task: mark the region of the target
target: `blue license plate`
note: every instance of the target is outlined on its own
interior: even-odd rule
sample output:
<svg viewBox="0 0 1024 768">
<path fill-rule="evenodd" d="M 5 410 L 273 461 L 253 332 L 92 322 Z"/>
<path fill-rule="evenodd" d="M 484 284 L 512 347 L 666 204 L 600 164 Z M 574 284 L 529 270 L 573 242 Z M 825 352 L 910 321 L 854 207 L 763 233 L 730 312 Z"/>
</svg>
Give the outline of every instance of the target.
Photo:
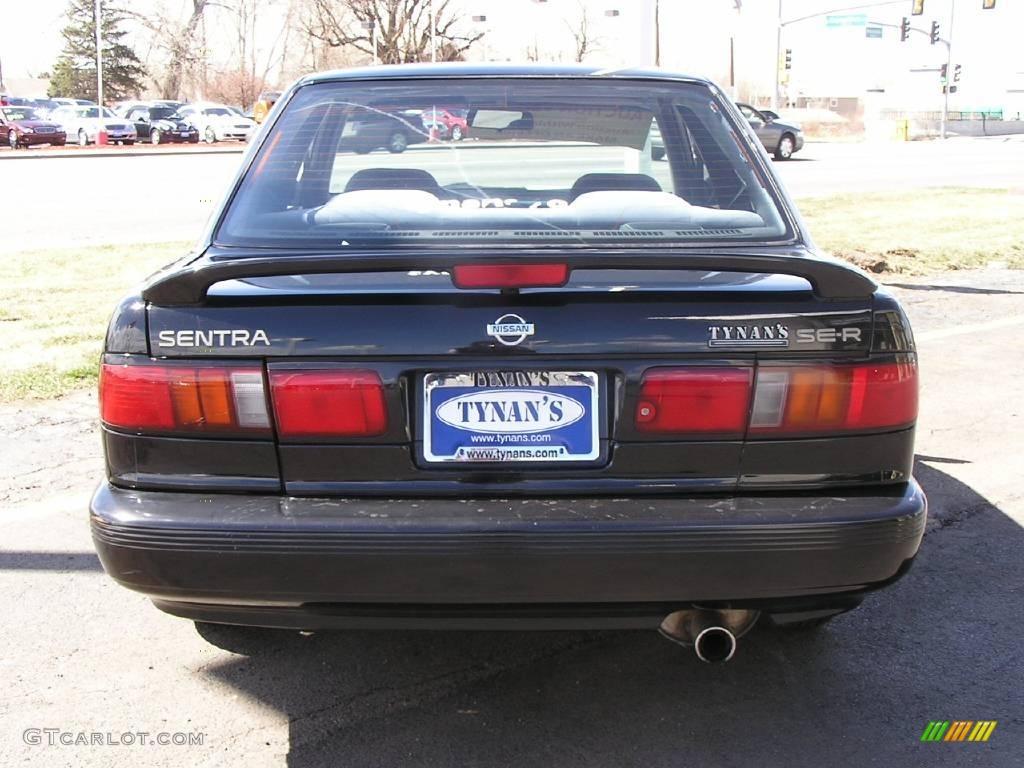
<svg viewBox="0 0 1024 768">
<path fill-rule="evenodd" d="M 531 371 L 461 373 L 429 373 L 424 378 L 423 443 L 426 462 L 484 462 L 497 463 L 591 461 L 599 458 L 599 378 L 597 372 Z"/>
</svg>

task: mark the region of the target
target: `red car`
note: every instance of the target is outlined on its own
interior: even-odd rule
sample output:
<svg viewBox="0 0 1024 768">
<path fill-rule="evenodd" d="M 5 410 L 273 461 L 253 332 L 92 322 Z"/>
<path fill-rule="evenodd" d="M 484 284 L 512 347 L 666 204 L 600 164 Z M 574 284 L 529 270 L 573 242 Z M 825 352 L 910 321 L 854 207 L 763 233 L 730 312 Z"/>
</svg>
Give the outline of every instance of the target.
<svg viewBox="0 0 1024 768">
<path fill-rule="evenodd" d="M 66 142 L 66 133 L 60 124 L 40 118 L 33 108 L 19 106 L 5 106 L 0 109 L 0 137 L 4 138 L 12 149 L 40 144 L 49 144 L 62 147 Z"/>
<path fill-rule="evenodd" d="M 432 108 L 423 111 L 423 121 L 425 125 L 436 124 L 443 127 L 442 136 L 453 141 L 459 141 L 468 134 L 467 114 L 465 110 L 459 110 L 440 108 Z"/>
</svg>

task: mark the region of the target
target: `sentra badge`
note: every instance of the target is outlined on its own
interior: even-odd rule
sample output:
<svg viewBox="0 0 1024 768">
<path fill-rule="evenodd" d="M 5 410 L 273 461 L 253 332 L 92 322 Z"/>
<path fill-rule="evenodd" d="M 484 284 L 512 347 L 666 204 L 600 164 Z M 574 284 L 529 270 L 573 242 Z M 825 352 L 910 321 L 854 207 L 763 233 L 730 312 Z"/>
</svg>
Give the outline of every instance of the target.
<svg viewBox="0 0 1024 768">
<path fill-rule="evenodd" d="M 487 334 L 494 337 L 500 343 L 507 346 L 514 346 L 520 344 L 529 336 L 534 335 L 535 331 L 534 325 L 518 315 L 514 314 L 505 314 L 492 323 L 486 326 Z"/>
<path fill-rule="evenodd" d="M 202 348 L 221 347 L 233 347 L 270 346 L 270 342 L 265 330 L 260 329 L 253 331 L 242 329 L 221 329 L 197 330 L 163 330 L 158 333 L 158 347 L 198 347 Z"/>
</svg>

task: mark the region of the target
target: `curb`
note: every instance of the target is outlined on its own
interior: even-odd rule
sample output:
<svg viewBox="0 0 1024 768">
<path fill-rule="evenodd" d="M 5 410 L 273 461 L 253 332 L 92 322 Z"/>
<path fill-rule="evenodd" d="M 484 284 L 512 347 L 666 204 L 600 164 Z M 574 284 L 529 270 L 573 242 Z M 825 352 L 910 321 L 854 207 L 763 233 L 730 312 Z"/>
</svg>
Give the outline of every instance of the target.
<svg viewBox="0 0 1024 768">
<path fill-rule="evenodd" d="M 0 162 L 7 160 L 52 159 L 102 157 L 170 156 L 224 154 L 242 154 L 249 145 L 246 143 L 237 148 L 232 147 L 196 149 L 192 148 L 156 150 L 152 149 L 145 149 L 139 150 L 124 148 L 120 148 L 109 150 L 92 150 L 88 149 L 78 150 L 57 150 L 44 152 L 28 150 L 22 150 L 0 153 Z"/>
</svg>

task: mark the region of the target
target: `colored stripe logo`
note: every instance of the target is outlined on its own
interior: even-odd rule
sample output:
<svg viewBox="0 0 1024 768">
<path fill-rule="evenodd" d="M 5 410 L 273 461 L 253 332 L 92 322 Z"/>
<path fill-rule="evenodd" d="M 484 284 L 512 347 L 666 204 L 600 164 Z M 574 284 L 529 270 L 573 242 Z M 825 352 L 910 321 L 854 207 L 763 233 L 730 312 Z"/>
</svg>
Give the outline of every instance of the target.
<svg viewBox="0 0 1024 768">
<path fill-rule="evenodd" d="M 955 742 L 971 741 L 976 742 L 988 741 L 998 721 L 930 721 L 921 737 L 920 742 L 936 742 L 940 741 Z"/>
</svg>

